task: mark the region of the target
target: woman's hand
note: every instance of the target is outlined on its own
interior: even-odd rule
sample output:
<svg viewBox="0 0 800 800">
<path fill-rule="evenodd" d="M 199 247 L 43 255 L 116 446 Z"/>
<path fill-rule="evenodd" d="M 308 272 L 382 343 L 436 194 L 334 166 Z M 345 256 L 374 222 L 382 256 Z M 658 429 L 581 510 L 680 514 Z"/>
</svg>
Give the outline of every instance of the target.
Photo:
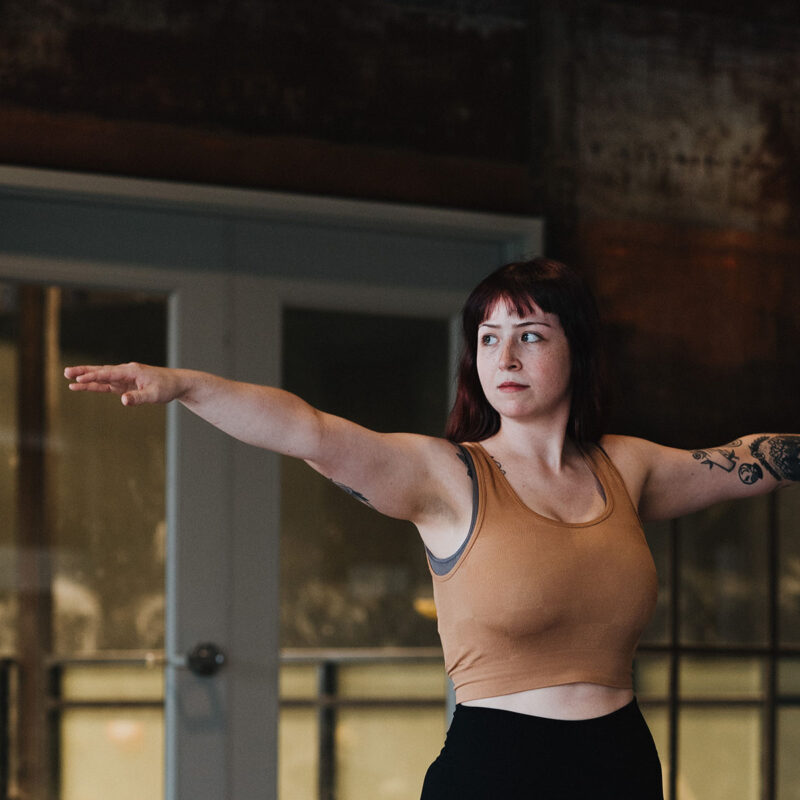
<svg viewBox="0 0 800 800">
<path fill-rule="evenodd" d="M 65 377 L 70 380 L 69 389 L 73 391 L 84 391 L 120 394 L 122 405 L 129 406 L 157 403 L 167 403 L 182 396 L 187 389 L 186 382 L 180 378 L 183 371 L 132 363 L 110 366 L 77 366 L 67 367 L 64 371 Z"/>
</svg>

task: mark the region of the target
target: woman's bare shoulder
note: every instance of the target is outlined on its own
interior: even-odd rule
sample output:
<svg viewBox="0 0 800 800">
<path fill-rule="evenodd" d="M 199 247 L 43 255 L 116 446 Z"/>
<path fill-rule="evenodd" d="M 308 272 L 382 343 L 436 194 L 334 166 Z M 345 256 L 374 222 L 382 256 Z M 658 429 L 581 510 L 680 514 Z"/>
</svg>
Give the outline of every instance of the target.
<svg viewBox="0 0 800 800">
<path fill-rule="evenodd" d="M 608 434 L 603 436 L 599 443 L 622 477 L 631 496 L 637 504 L 641 494 L 643 485 L 647 478 L 649 467 L 649 452 L 653 445 L 648 441 L 640 438 L 624 435 Z"/>
</svg>

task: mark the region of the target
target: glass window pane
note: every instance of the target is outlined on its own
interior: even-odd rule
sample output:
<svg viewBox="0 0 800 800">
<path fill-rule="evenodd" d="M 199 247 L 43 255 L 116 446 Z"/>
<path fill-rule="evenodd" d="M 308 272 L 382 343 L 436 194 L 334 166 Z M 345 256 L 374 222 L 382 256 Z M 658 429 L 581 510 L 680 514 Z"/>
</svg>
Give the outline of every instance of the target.
<svg viewBox="0 0 800 800">
<path fill-rule="evenodd" d="M 783 658 L 778 663 L 778 691 L 779 695 L 789 695 L 800 696 L 800 658 Z"/>
<path fill-rule="evenodd" d="M 664 644 L 668 642 L 670 637 L 670 619 L 672 566 L 670 557 L 671 549 L 671 535 L 672 525 L 671 521 L 648 522 L 644 527 L 646 536 L 656 567 L 659 581 L 657 606 L 653 618 L 641 638 L 642 644 Z"/>
<path fill-rule="evenodd" d="M 165 407 L 147 406 L 125 410 L 109 396 L 71 393 L 60 383 L 49 424 L 53 446 L 50 451 L 52 540 L 54 548 L 54 651 L 67 655 L 107 650 L 163 648 L 164 630 L 165 489 Z M 163 365 L 166 358 L 166 298 L 141 294 L 72 290 L 60 292 L 59 364 L 110 363 L 134 360 Z"/>
<path fill-rule="evenodd" d="M 372 664 L 343 664 L 338 671 L 338 688 L 340 696 L 346 698 L 375 698 L 440 699 L 444 703 L 446 687 L 446 679 L 443 663 L 402 663 Z"/>
<path fill-rule="evenodd" d="M 635 658 L 633 667 L 634 683 L 634 689 L 639 699 L 656 700 L 666 700 L 669 694 L 670 680 L 670 660 L 668 656 L 639 653 Z"/>
<path fill-rule="evenodd" d="M 777 507 L 780 555 L 780 611 L 779 630 L 782 645 L 800 645 L 800 487 L 790 487 L 775 493 L 775 500 Z"/>
<path fill-rule="evenodd" d="M 62 699 L 72 701 L 144 701 L 161 702 L 164 696 L 164 673 L 160 666 L 151 668 L 128 665 L 94 665 L 69 665 L 62 669 L 60 686 Z"/>
<path fill-rule="evenodd" d="M 138 800 L 163 797 L 164 769 L 164 744 L 162 710 L 155 709 L 66 709 L 61 715 L 61 763 L 60 800 Z"/>
<path fill-rule="evenodd" d="M 681 577 L 681 641 L 690 644 L 765 644 L 767 636 L 769 497 L 760 497 L 749 500 L 722 504 L 680 519 Z"/>
<path fill-rule="evenodd" d="M 16 557 L 14 548 L 17 525 L 17 484 L 16 477 L 18 460 L 17 441 L 17 390 L 18 392 L 16 322 L 17 302 L 15 287 L 8 284 L 0 284 L 0 509 L 2 509 L 3 523 L 0 527 L 0 655 L 11 656 L 16 650 Z"/>
<path fill-rule="evenodd" d="M 281 647 L 439 646 L 435 619 L 431 609 L 432 586 L 419 536 L 410 523 L 389 519 L 362 505 L 302 463 L 286 457 L 282 465 L 281 530 Z M 448 392 L 448 324 L 444 321 L 289 308 L 284 317 L 284 386 L 320 409 L 349 418 L 380 431 L 396 430 L 439 435 L 444 429 Z"/>
<path fill-rule="evenodd" d="M 280 713 L 279 726 L 279 745 L 278 754 L 279 770 L 278 781 L 279 797 L 288 800 L 318 800 L 318 772 L 319 766 L 318 755 L 319 727 L 317 709 L 295 708 L 283 708 Z"/>
<path fill-rule="evenodd" d="M 679 753 L 678 798 L 701 798 L 705 800 L 761 800 L 762 718 L 759 708 L 683 708 L 679 715 Z"/>
<path fill-rule="evenodd" d="M 778 737 L 777 748 L 777 800 L 800 800 L 800 759 L 798 755 L 800 751 L 800 708 L 784 708 L 778 710 L 777 733 Z"/>
<path fill-rule="evenodd" d="M 681 657 L 679 681 L 680 693 L 681 698 L 759 698 L 763 696 L 765 683 L 765 662 L 757 658 L 721 657 Z"/>
<path fill-rule="evenodd" d="M 661 765 L 664 794 L 665 799 L 669 797 L 669 779 L 670 771 L 669 748 L 669 709 L 662 705 L 651 705 L 645 702 L 639 702 L 640 708 L 650 730 L 658 752 Z"/>
<path fill-rule="evenodd" d="M 318 695 L 318 666 L 310 664 L 294 664 L 290 663 L 281 665 L 279 673 L 279 694 L 281 699 L 314 699 Z"/>
<path fill-rule="evenodd" d="M 339 713 L 336 734 L 337 758 L 337 796 L 349 800 L 405 800 L 419 796 L 426 770 L 441 749 L 445 734 L 445 710 L 441 709 L 342 709 Z"/>
</svg>

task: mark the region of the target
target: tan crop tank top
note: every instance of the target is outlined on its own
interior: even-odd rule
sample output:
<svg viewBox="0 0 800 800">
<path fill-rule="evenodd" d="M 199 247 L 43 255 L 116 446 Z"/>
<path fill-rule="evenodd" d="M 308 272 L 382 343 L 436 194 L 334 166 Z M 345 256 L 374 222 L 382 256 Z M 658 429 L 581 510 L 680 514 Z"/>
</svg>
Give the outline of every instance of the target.
<svg viewBox="0 0 800 800">
<path fill-rule="evenodd" d="M 431 571 L 446 669 L 454 683 L 457 703 L 560 684 L 586 682 L 630 689 L 634 649 L 655 608 L 657 589 L 655 566 L 637 512 L 618 471 L 601 448 L 592 446 L 585 457 L 604 491 L 606 506 L 604 512 L 592 521 L 574 524 L 549 519 L 526 507 L 481 444 L 464 445 L 474 465 L 478 500 L 472 533 L 452 568 L 443 576 Z"/>
</svg>

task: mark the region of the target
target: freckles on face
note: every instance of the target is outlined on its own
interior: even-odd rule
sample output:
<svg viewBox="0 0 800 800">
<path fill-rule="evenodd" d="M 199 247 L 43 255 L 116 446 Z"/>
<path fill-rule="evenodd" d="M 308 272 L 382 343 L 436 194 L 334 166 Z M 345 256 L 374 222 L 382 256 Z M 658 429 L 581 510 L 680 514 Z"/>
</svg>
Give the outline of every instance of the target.
<svg viewBox="0 0 800 800">
<path fill-rule="evenodd" d="M 504 302 L 497 302 L 478 328 L 476 363 L 479 380 L 489 403 L 503 414 L 503 409 L 515 414 L 548 404 L 568 402 L 570 383 L 571 363 L 569 345 L 558 316 L 533 306 L 529 312 L 521 316 Z"/>
</svg>

